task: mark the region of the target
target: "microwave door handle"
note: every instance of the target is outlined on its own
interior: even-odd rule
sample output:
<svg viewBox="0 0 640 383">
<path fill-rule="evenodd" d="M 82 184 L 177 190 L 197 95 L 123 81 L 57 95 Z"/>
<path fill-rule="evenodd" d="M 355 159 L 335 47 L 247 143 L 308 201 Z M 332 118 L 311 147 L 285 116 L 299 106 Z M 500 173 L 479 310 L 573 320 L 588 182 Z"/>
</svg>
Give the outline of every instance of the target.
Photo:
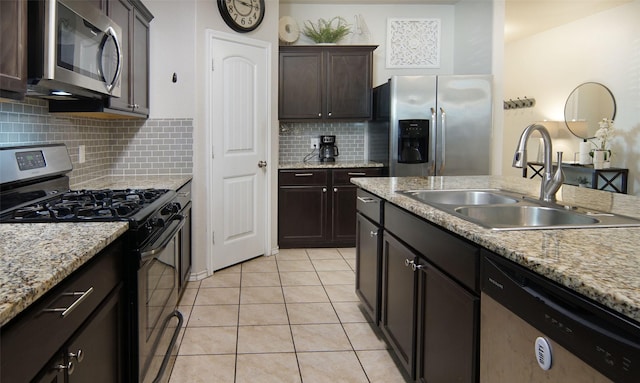
<svg viewBox="0 0 640 383">
<path fill-rule="evenodd" d="M 102 46 L 102 50 L 104 50 L 104 46 L 108 38 L 112 38 L 114 42 L 116 48 L 118 61 L 115 73 L 111 82 L 106 84 L 107 91 L 111 92 L 111 91 L 119 79 L 121 74 L 122 66 L 122 52 L 120 42 L 117 35 L 112 27 L 108 27 L 106 31 Z M 102 60 L 100 60 L 100 65 L 101 69 L 102 69 Z M 104 70 L 100 70 L 102 71 L 104 79 Z M 101 54 L 103 53 L 101 50 Z M 105 81 L 107 80 L 105 77 Z"/>
</svg>

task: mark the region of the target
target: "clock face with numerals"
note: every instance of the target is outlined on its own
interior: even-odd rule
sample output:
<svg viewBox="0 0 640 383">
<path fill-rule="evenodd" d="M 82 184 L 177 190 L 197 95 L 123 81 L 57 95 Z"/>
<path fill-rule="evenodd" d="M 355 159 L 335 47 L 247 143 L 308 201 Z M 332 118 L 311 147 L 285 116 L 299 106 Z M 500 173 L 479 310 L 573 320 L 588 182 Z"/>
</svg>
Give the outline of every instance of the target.
<svg viewBox="0 0 640 383">
<path fill-rule="evenodd" d="M 226 24 L 234 30 L 242 33 L 251 31 L 257 28 L 263 20 L 265 12 L 265 4 L 264 0 L 218 0 L 218 7 L 222 17 Z"/>
</svg>

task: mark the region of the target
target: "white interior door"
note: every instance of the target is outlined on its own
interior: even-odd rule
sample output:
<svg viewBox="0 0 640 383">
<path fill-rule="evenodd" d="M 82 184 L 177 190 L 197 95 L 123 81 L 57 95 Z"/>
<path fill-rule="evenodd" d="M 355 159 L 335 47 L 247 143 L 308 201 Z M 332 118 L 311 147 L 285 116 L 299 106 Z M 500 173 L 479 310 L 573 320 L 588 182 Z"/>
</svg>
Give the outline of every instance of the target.
<svg viewBox="0 0 640 383">
<path fill-rule="evenodd" d="M 268 134 L 270 114 L 269 89 L 269 43 L 223 34 L 214 34 L 210 39 L 211 76 L 208 84 L 210 98 L 208 125 L 211 155 L 209 202 L 213 241 L 211 265 L 214 271 L 266 253 L 266 215 L 268 196 L 266 163 Z"/>
</svg>

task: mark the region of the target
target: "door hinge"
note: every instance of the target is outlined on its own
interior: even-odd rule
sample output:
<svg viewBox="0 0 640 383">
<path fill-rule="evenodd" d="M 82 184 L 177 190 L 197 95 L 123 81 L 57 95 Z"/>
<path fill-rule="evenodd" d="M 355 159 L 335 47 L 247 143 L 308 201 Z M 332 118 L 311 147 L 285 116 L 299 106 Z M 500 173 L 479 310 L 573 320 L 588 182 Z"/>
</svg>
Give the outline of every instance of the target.
<svg viewBox="0 0 640 383">
<path fill-rule="evenodd" d="M 215 158 L 215 146 L 212 146 L 211 151 L 211 155 L 212 159 Z"/>
<path fill-rule="evenodd" d="M 211 71 L 215 71 L 215 66 L 214 62 L 215 63 L 214 59 L 212 59 L 211 64 Z"/>
<path fill-rule="evenodd" d="M 216 232 L 212 231 L 212 244 L 215 244 L 215 233 Z"/>
</svg>

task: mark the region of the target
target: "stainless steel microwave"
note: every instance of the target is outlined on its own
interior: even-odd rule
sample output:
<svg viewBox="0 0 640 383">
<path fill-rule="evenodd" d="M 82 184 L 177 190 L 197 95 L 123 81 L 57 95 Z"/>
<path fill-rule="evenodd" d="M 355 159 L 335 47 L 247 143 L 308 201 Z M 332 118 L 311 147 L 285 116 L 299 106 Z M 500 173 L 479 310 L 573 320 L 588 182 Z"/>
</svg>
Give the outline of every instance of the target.
<svg viewBox="0 0 640 383">
<path fill-rule="evenodd" d="M 122 69 L 123 57 L 121 42 L 121 28 L 98 9 L 93 2 L 74 0 L 28 0 L 28 87 L 27 96 L 35 96 L 53 99 L 100 98 L 107 96 L 120 97 L 121 92 L 120 77 Z"/>
</svg>

